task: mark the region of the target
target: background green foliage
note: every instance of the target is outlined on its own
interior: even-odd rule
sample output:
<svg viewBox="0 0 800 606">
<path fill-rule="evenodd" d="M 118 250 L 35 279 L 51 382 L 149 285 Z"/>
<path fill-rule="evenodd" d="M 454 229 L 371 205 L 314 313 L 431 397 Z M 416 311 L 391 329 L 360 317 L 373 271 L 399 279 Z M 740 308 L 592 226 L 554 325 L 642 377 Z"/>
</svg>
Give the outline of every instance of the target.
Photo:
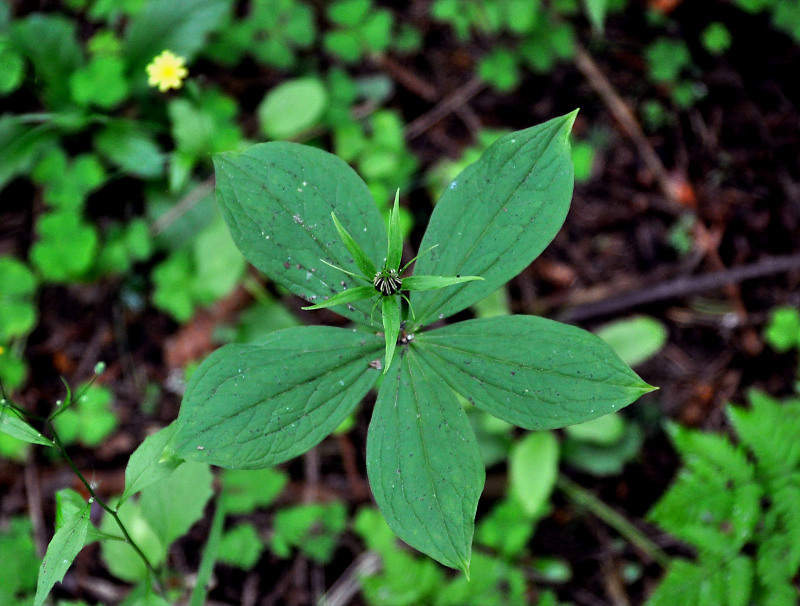
<svg viewBox="0 0 800 606">
<path fill-rule="evenodd" d="M 284 290 L 251 279 L 217 213 L 210 192 L 211 153 L 239 150 L 256 141 L 286 139 L 307 142 L 340 155 L 361 173 L 378 208 L 386 215 L 395 189 L 435 201 L 466 166 L 512 126 L 503 124 L 476 132 L 460 157 L 444 159 L 425 171 L 405 134 L 413 115 L 399 109 L 403 87 L 378 66 L 387 57 L 402 61 L 433 36 L 450 40 L 464 61 L 464 81 L 473 74 L 496 94 L 529 97 L 556 68 L 570 66 L 578 42 L 595 53 L 616 45 L 616 37 L 603 38 L 604 26 L 632 4 L 621 0 L 551 1 L 435 0 L 429 4 L 435 29 L 420 31 L 412 15 L 369 0 L 316 3 L 305 0 L 257 0 L 239 5 L 229 0 L 67 0 L 21 11 L 15 3 L 0 2 L 0 206 L 26 204 L 6 197 L 21 184 L 34 188 L 28 244 L 3 248 L 0 263 L 0 379 L 9 393 L 28 386 L 31 335 L 46 312 L 40 302 L 113 282 L 124 314 L 157 309 L 176 323 L 187 322 L 243 285 L 256 299 L 235 321 L 215 331 L 218 341 L 263 342 L 273 330 L 299 324 Z M 472 585 L 448 577 L 432 563 L 399 547 L 375 509 L 347 513 L 328 529 L 319 525 L 327 509 L 286 516 L 277 540 L 256 531 L 250 515 L 294 510 L 278 499 L 288 480 L 283 471 L 224 472 L 219 500 L 226 509 L 217 559 L 226 565 L 248 568 L 285 553 L 324 556 L 351 530 L 383 560 L 383 570 L 363 579 L 363 598 L 373 604 L 515 603 L 527 599 L 556 605 L 556 597 L 535 587 L 569 579 L 570 564 L 539 559 L 528 543 L 551 506 L 559 469 L 613 477 L 641 458 L 642 440 L 658 426 L 647 414 L 610 415 L 554 434 L 518 434 L 511 426 L 463 402 L 485 464 L 509 475 L 504 495 L 477 521 Z M 780 404 L 754 392 L 751 412 L 728 408 L 736 439 L 674 429 L 674 443 L 685 459 L 685 470 L 651 517 L 664 528 L 697 549 L 697 558 L 676 559 L 653 603 L 705 595 L 714 600 L 791 603 L 787 580 L 797 571 L 797 551 L 779 538 L 798 524 L 786 506 L 797 467 L 781 467 L 771 452 L 795 452 L 773 425 L 792 427 L 794 399 Z M 735 26 L 743 17 L 771 22 L 777 35 L 800 39 L 798 3 L 779 0 L 732 0 L 714 20 L 693 31 L 682 30 L 671 16 L 641 8 L 652 42 L 634 51 L 644 57 L 636 87 L 639 117 L 648 133 L 660 135 L 704 102 L 704 78 L 713 71 L 712 56 L 723 62 L 750 43 Z M 103 444 L 128 417 L 108 387 L 94 385 L 54 420 L 64 441 L 76 452 Z M 31 603 L 38 566 L 29 522 L 14 516 L 0 531 L 0 561 L 15 568 L 0 581 L 0 604 Z M 597 331 L 632 365 L 663 347 L 664 331 L 645 319 L 635 318 Z M 133 497 L 127 514 L 155 559 L 164 561 L 170 543 L 188 521 L 163 528 L 153 514 L 158 498 Z M 144 66 L 165 47 L 187 58 L 191 78 L 182 89 L 164 96 L 147 87 Z M 793 357 L 800 343 L 800 314 L 786 305 L 771 312 L 763 337 L 780 354 Z M 572 146 L 577 181 L 589 180 L 606 143 L 601 131 L 583 130 Z M 699 501 L 696 521 L 681 517 L 680 486 L 718 485 L 724 480 L 737 488 Z M 140 579 L 140 561 L 127 550 L 102 551 L 107 567 L 120 579 Z M 31 458 L 31 444 L 0 432 L 0 457 L 23 462 Z M 511 313 L 502 288 L 471 308 L 478 318 Z M 685 214 L 675 225 L 670 245 L 681 254 L 691 253 L 693 219 Z M 198 471 L 197 493 L 187 489 L 183 497 L 204 504 L 208 498 L 208 475 Z M 421 219 L 403 207 L 403 233 L 409 235 Z M 547 473 L 537 474 L 523 454 L 533 450 Z M 739 590 L 736 598 L 723 595 L 722 580 Z M 150 599 L 140 586 L 126 602 Z M 246 92 L 228 85 L 236 80 L 249 82 Z M 553 572 L 531 581 L 529 570 Z"/>
</svg>

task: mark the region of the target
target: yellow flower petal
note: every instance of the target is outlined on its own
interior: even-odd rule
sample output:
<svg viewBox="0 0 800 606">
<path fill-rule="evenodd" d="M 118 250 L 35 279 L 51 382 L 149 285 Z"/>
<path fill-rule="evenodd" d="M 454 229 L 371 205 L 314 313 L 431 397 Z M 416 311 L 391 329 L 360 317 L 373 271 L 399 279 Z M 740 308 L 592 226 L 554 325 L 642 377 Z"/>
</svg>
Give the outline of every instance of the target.
<svg viewBox="0 0 800 606">
<path fill-rule="evenodd" d="M 165 50 L 154 58 L 146 68 L 149 86 L 158 87 L 159 91 L 164 92 L 170 89 L 179 89 L 182 85 L 183 80 L 188 76 L 188 70 L 185 66 L 185 58 L 176 55 L 169 50 Z"/>
</svg>

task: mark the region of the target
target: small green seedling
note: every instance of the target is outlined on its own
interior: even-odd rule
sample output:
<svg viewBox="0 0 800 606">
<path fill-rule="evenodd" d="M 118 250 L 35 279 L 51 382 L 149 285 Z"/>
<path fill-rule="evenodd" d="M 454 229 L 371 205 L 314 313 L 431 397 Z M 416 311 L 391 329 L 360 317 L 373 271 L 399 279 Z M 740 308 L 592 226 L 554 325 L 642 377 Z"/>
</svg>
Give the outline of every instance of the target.
<svg viewBox="0 0 800 606">
<path fill-rule="evenodd" d="M 465 321 L 426 331 L 422 330 L 484 299 L 529 265 L 557 233 L 566 216 L 574 183 L 568 138 L 576 112 L 502 137 L 451 182 L 438 202 L 421 243 L 413 276 L 404 276 L 397 210 L 393 210 L 388 230 L 363 181 L 344 161 L 319 149 L 286 142 L 261 143 L 243 152 L 215 156 L 217 199 L 235 244 L 260 271 L 316 307 L 321 302 L 362 327 L 307 326 L 278 330 L 257 344 L 227 344 L 202 362 L 190 379 L 164 456 L 241 469 L 261 469 L 303 454 L 335 430 L 383 375 L 367 439 L 367 471 L 375 500 L 392 530 L 407 543 L 448 566 L 468 572 L 476 509 L 485 475 L 479 447 L 457 395 L 502 420 L 532 430 L 551 429 L 592 419 L 622 408 L 651 390 L 600 338 L 577 328 L 533 316 L 502 316 Z M 382 320 L 376 321 L 373 300 L 380 301 Z"/>
</svg>

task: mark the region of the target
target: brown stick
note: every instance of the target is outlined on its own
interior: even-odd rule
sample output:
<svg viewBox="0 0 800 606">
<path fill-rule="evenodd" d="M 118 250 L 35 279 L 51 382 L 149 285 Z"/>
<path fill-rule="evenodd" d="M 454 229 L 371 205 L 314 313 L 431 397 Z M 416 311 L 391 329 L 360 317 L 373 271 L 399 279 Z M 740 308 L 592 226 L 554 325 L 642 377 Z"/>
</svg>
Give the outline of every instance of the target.
<svg viewBox="0 0 800 606">
<path fill-rule="evenodd" d="M 580 44 L 576 44 L 574 62 L 579 71 L 583 74 L 589 84 L 597 93 L 625 132 L 635 145 L 641 157 L 656 180 L 663 193 L 675 206 L 674 210 L 682 212 L 686 210 L 680 200 L 679 193 L 672 181 L 666 168 L 643 132 L 633 112 L 628 105 L 616 91 L 586 50 Z"/>
<path fill-rule="evenodd" d="M 800 271 L 800 254 L 767 258 L 755 263 L 736 267 L 700 276 L 682 277 L 638 290 L 568 309 L 557 318 L 566 322 L 582 322 L 596 317 L 615 314 L 642 305 L 699 294 L 727 285 L 792 271 Z"/>
<path fill-rule="evenodd" d="M 412 121 L 406 128 L 406 139 L 410 141 L 419 136 L 435 124 L 454 111 L 468 102 L 486 87 L 485 83 L 476 76 L 451 93 L 429 111 Z"/>
</svg>

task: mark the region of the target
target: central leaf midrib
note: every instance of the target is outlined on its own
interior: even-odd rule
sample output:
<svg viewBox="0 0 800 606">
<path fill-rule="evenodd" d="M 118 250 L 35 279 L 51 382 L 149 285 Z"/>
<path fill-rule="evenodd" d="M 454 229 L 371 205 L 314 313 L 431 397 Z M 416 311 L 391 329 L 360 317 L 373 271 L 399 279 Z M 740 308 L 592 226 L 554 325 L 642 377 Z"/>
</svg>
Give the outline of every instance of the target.
<svg viewBox="0 0 800 606">
<path fill-rule="evenodd" d="M 544 154 L 543 152 L 536 159 L 524 178 L 520 181 L 510 194 L 504 199 L 491 219 L 487 223 L 479 237 L 475 240 L 470 248 L 459 263 L 458 267 L 463 268 L 464 264 L 477 246 L 485 236 L 511 198 L 520 188 L 522 184 L 533 172 Z M 421 322 L 428 318 L 445 304 L 435 307 L 443 294 L 441 291 L 435 294 L 426 308 L 420 315 L 422 319 Z M 505 166 L 524 149 L 529 144 L 534 140 L 531 139 L 514 152 L 501 166 Z M 450 291 L 450 301 L 457 296 L 470 284 L 466 283 L 456 288 L 456 292 Z M 501 252 L 503 254 L 515 246 L 518 241 L 514 241 Z M 550 140 L 545 146 L 546 151 L 555 139 L 555 134 L 553 134 Z M 430 312 L 427 310 L 434 310 Z"/>
<path fill-rule="evenodd" d="M 237 189 L 231 185 L 231 177 L 228 175 L 228 180 L 229 188 L 243 214 L 260 230 L 262 229 L 262 224 L 252 216 L 246 207 L 241 201 Z M 304 221 L 300 225 L 321 252 L 323 256 L 328 256 L 331 252 L 318 239 L 311 230 L 310 226 Z M 359 302 L 349 304 L 359 311 L 363 319 L 362 323 L 368 326 L 373 326 L 370 316 L 361 307 L 366 304 Z M 229 162 L 227 164 L 240 172 L 255 183 L 260 183 L 260 180 L 255 178 L 251 172 L 240 165 Z M 285 204 L 280 197 L 268 191 L 269 196 L 273 200 L 287 213 L 291 215 L 294 211 Z M 307 287 L 303 284 L 299 283 L 288 277 L 292 274 L 285 272 L 279 272 L 281 276 L 298 290 L 302 290 Z M 279 171 L 285 176 L 294 176 L 273 161 L 269 164 L 269 168 Z M 321 279 L 319 274 L 313 273 L 316 278 L 324 287 L 335 290 L 335 286 L 326 282 Z M 336 194 L 338 201 L 341 184 L 337 183 Z M 270 258 L 270 260 L 280 265 L 280 262 Z M 341 263 L 342 259 L 334 258 L 335 261 Z M 321 297 L 330 296 L 326 294 L 317 294 Z M 304 209 L 307 202 L 303 201 Z M 314 187 L 315 191 L 319 192 L 315 185 Z M 310 249 L 307 254 L 313 254 Z M 305 173 L 305 166 L 301 170 Z M 249 155 L 249 159 L 254 160 Z M 348 275 L 347 280 L 351 279 Z"/>
</svg>

